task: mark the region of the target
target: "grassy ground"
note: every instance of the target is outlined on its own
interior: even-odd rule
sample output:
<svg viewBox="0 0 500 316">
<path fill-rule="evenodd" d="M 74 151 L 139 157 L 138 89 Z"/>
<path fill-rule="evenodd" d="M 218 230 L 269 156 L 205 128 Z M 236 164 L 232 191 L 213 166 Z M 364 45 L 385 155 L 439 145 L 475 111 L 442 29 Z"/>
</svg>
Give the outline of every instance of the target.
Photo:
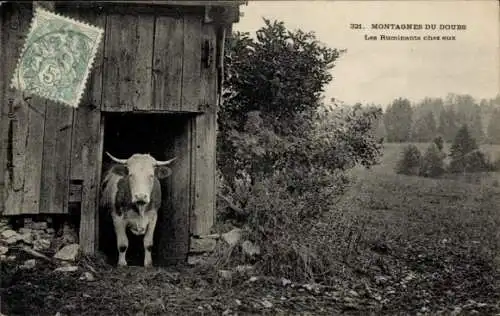
<svg viewBox="0 0 500 316">
<path fill-rule="evenodd" d="M 354 232 L 357 236 L 348 258 L 340 258 L 336 285 L 318 288 L 284 285 L 278 276 L 250 280 L 247 274 L 227 280 L 220 278 L 214 270 L 209 268 L 179 268 L 143 270 L 136 267 L 115 269 L 95 259 L 79 261 L 80 271 L 65 274 L 53 272 L 51 264 L 40 262 L 34 270 L 20 270 L 15 262 L 2 263 L 1 298 L 1 312 L 7 315 L 53 315 L 57 312 L 66 315 L 219 315 L 328 315 L 341 313 L 356 315 L 437 315 L 492 315 L 500 313 L 500 278 L 499 274 L 500 224 L 500 189 L 485 182 L 478 184 L 446 179 L 429 179 L 396 175 L 392 170 L 403 145 L 388 144 L 381 165 L 369 170 L 353 170 L 358 179 L 340 202 L 337 210 L 325 218 L 324 225 L 331 225 L 332 229 L 343 229 L 350 225 L 350 236 Z M 95 281 L 79 280 L 83 271 L 88 271 L 97 277 Z M 498 153 L 500 148 L 491 148 Z M 20 254 L 19 260 L 26 259 Z"/>
</svg>

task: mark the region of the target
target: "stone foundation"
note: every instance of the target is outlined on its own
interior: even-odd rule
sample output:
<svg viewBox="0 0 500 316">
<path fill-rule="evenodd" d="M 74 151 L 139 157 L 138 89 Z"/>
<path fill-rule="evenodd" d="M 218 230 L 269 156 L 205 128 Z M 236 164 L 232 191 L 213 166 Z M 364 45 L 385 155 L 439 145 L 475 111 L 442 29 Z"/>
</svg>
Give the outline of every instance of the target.
<svg viewBox="0 0 500 316">
<path fill-rule="evenodd" d="M 10 253 L 10 249 L 21 248 L 35 251 L 44 255 L 51 256 L 60 250 L 65 246 L 73 244 L 78 244 L 78 234 L 75 228 L 71 224 L 60 217 L 56 219 L 51 216 L 46 216 L 38 215 L 32 217 L 28 216 L 4 217 L 0 217 L 0 260 L 16 260 Z"/>
</svg>

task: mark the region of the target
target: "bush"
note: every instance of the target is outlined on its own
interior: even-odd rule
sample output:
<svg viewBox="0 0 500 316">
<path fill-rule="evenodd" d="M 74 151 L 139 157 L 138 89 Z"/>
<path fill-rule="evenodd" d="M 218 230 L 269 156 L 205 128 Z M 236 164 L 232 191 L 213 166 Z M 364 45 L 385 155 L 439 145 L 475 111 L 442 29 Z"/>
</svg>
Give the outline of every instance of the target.
<svg viewBox="0 0 500 316">
<path fill-rule="evenodd" d="M 431 143 L 427 149 L 423 157 L 422 156 L 419 172 L 419 176 L 430 177 L 437 177 L 442 175 L 445 171 L 444 166 L 444 154 L 440 151 L 438 147 L 435 143 Z"/>
<path fill-rule="evenodd" d="M 485 154 L 481 151 L 480 150 L 476 150 L 469 153 L 464 157 L 465 167 L 465 171 L 468 172 L 483 172 L 488 171 L 491 169 L 489 161 Z"/>
<path fill-rule="evenodd" d="M 470 134 L 467 125 L 463 125 L 456 134 L 450 149 L 450 157 L 451 159 L 449 167 L 449 171 L 454 173 L 461 172 L 473 172 L 481 170 L 484 160 L 484 154 L 472 153 L 479 150 L 475 139 Z M 468 155 L 472 155 L 469 158 Z"/>
<path fill-rule="evenodd" d="M 218 165 L 220 173 L 219 199 L 225 207 L 218 205 L 217 224 L 226 231 L 228 222 L 245 229 L 245 236 L 259 245 L 263 254 L 258 264 L 264 273 L 299 279 L 309 278 L 319 271 L 326 272 L 336 270 L 329 266 L 328 255 L 317 247 L 319 234 L 313 238 L 311 234 L 322 216 L 334 209 L 337 199 L 348 185 L 348 179 L 345 171 L 357 165 L 368 167 L 374 165 L 381 152 L 381 142 L 377 140 L 373 132 L 374 125 L 380 118 L 382 109 L 375 107 L 326 108 L 321 105 L 321 93 L 325 84 L 331 80 L 330 71 L 340 52 L 323 46 L 313 34 L 300 31 L 288 32 L 282 23 L 265 21 L 266 25 L 257 32 L 257 39 L 251 39 L 248 35 L 236 34 L 227 47 L 232 57 L 225 70 L 225 101 L 218 116 L 219 128 L 217 144 Z M 218 258 L 225 264 L 232 264 L 227 259 L 234 255 L 232 263 L 241 262 L 237 252 L 230 250 Z"/>
<path fill-rule="evenodd" d="M 403 151 L 401 159 L 397 162 L 396 171 L 398 174 L 413 175 L 418 175 L 421 161 L 421 154 L 418 148 L 412 144 L 405 146 Z"/>
<path fill-rule="evenodd" d="M 433 139 L 433 142 L 437 147 L 439 151 L 442 151 L 444 147 L 444 140 L 442 136 L 438 136 Z"/>
</svg>

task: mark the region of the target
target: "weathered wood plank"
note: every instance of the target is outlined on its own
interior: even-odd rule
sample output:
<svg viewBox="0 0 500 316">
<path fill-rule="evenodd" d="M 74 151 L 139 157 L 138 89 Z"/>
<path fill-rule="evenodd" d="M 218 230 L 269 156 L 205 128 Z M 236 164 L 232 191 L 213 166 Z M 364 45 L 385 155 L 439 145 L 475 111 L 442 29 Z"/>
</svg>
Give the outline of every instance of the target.
<svg viewBox="0 0 500 316">
<path fill-rule="evenodd" d="M 46 117 L 49 119 L 45 125 L 43 158 L 42 163 L 42 178 L 40 208 L 40 213 L 56 213 L 63 214 L 68 212 L 69 180 L 70 175 L 71 145 L 72 125 L 74 112 L 73 108 L 56 104 L 51 101 L 47 101 Z"/>
<path fill-rule="evenodd" d="M 29 110 L 24 101 L 21 92 L 10 88 L 10 81 L 15 70 L 16 65 L 23 46 L 24 36 L 28 31 L 31 18 L 31 7 L 24 4 L 19 4 L 9 3 L 10 9 L 2 12 L 4 19 L 4 24 L 2 28 L 2 43 L 1 48 L 3 51 L 2 56 L 3 72 L 3 109 L 5 116 L 2 116 L 1 133 L 4 147 L 6 147 L 5 160 L 2 164 L 2 169 L 5 170 L 4 166 L 9 165 L 3 176 L 4 180 L 4 196 L 2 202 L 5 202 L 4 215 L 11 215 L 21 214 L 22 210 L 24 189 L 26 140 L 28 129 Z"/>
<path fill-rule="evenodd" d="M 71 166 L 71 179 L 76 180 L 83 180 L 93 170 L 93 166 L 86 166 L 83 161 L 83 157 L 89 149 L 92 150 L 96 143 L 91 141 L 97 138 L 99 134 L 98 127 L 100 123 L 100 115 L 99 110 L 101 106 L 102 96 L 102 79 L 103 57 L 103 50 L 104 44 L 101 43 L 96 55 L 90 75 L 79 106 L 75 111 L 73 125 L 72 145 Z M 77 11 L 73 8 L 64 7 L 58 11 L 65 15 L 105 29 L 106 17 L 93 11 Z"/>
<path fill-rule="evenodd" d="M 195 135 L 196 153 L 194 158 L 195 162 L 195 187 L 194 206 L 191 224 L 191 233 L 194 235 L 202 235 L 209 234 L 213 224 L 215 216 L 215 198 L 216 190 L 215 186 L 216 168 L 216 135 L 217 123 L 216 119 L 217 103 L 217 78 L 215 58 L 214 61 L 206 66 L 201 68 L 201 85 L 199 102 L 204 105 L 202 109 L 206 112 L 196 117 L 195 129 L 194 133 Z M 203 30 L 203 41 L 209 42 L 211 49 L 215 50 L 216 44 L 216 36 L 215 31 L 212 25 L 204 25 Z M 215 56 L 216 51 L 212 51 L 212 56 Z"/>
<path fill-rule="evenodd" d="M 22 205 L 20 209 L 20 213 L 25 214 L 39 214 L 39 207 L 41 188 L 43 149 L 43 139 L 45 124 L 46 100 L 36 96 L 31 96 L 33 97 L 22 106 L 27 106 L 28 112 L 25 144 L 24 169 L 24 175 L 23 198 Z M 32 11 L 39 7 L 49 10 L 54 10 L 54 2 L 48 1 L 33 2 Z"/>
<path fill-rule="evenodd" d="M 81 105 L 88 105 L 94 108 L 100 108 L 102 101 L 102 88 L 101 88 L 103 80 L 103 56 L 105 44 L 104 45 L 105 39 L 104 37 L 99 45 L 87 83 L 80 102 Z M 72 17 L 79 21 L 85 22 L 92 25 L 102 28 L 106 31 L 106 16 L 97 11 L 87 10 L 78 10 L 73 7 L 65 7 L 58 9 L 58 12 L 67 16 Z"/>
<path fill-rule="evenodd" d="M 184 36 L 183 65 L 182 88 L 182 104 L 181 109 L 184 111 L 198 111 L 200 88 L 201 65 L 202 51 L 202 30 L 201 23 L 202 17 L 194 15 L 186 15 L 184 18 Z"/>
<path fill-rule="evenodd" d="M 104 97 L 102 111 L 122 111 L 145 110 L 150 109 L 152 105 L 152 71 L 153 49 L 154 25 L 155 17 L 150 15 L 108 15 L 106 25 L 105 53 L 104 64 Z"/>
<path fill-rule="evenodd" d="M 184 25 L 182 17 L 173 17 L 159 16 L 156 21 L 154 61 L 153 73 L 154 85 L 154 100 L 153 109 L 158 110 L 162 110 L 181 111 L 181 106 L 182 72 L 183 62 Z"/>
<path fill-rule="evenodd" d="M 79 169 L 74 169 L 71 176 L 71 180 L 82 180 L 81 208 L 80 227 L 80 245 L 84 253 L 94 253 L 96 242 L 95 238 L 96 234 L 98 209 L 97 200 L 98 202 L 99 173 L 101 168 L 100 162 L 101 122 L 101 114 L 99 110 L 87 106 L 78 108 L 75 112 L 74 126 L 75 134 L 72 151 L 73 160 L 83 171 L 82 175 L 75 172 Z M 79 160 L 78 164 L 76 161 L 77 156 Z"/>
<path fill-rule="evenodd" d="M 81 191 L 78 197 L 80 201 L 80 224 L 79 241 L 83 253 L 90 254 L 95 253 L 97 243 L 96 238 L 97 228 L 99 176 L 101 167 L 100 147 L 101 137 L 101 114 L 100 110 L 102 90 L 102 81 L 103 45 L 102 43 L 95 58 L 93 68 L 79 107 L 74 111 L 71 157 L 71 164 L 70 177 L 71 181 L 81 181 Z M 105 16 L 89 11 L 76 11 L 70 8 L 65 8 L 62 12 L 66 15 L 93 25 L 105 28 L 106 20 Z"/>
<path fill-rule="evenodd" d="M 24 193 L 22 206 L 20 212 L 26 214 L 38 214 L 41 188 L 43 149 L 43 141 L 44 129 L 46 122 L 45 114 L 46 110 L 46 102 L 44 99 L 34 96 L 29 102 L 31 105 L 28 115 L 28 128 L 26 138 L 25 165 Z"/>
</svg>

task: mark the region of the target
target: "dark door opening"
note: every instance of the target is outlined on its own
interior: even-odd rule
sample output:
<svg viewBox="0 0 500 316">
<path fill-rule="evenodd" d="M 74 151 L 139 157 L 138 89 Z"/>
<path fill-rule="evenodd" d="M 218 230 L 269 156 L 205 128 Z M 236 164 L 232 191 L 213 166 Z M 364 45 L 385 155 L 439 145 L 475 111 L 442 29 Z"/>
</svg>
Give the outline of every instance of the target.
<svg viewBox="0 0 500 316">
<path fill-rule="evenodd" d="M 188 238 L 188 227 L 175 227 L 179 225 L 187 225 L 189 214 L 189 205 L 177 205 L 172 202 L 172 197 L 178 195 L 175 179 L 184 174 L 190 174 L 190 170 L 178 170 L 191 166 L 185 162 L 190 160 L 190 143 L 185 141 L 190 139 L 189 133 L 192 116 L 183 114 L 152 114 L 106 113 L 104 125 L 104 152 L 108 152 L 118 158 L 125 159 L 136 153 L 149 153 L 157 160 L 168 160 L 176 155 L 177 159 L 172 166 L 173 174 L 169 177 L 160 181 L 162 192 L 162 205 L 158 213 L 158 219 L 154 236 L 154 243 L 152 251 L 153 264 L 157 265 L 159 251 L 162 257 L 168 256 L 168 248 L 175 248 L 172 244 L 184 243 L 178 238 Z M 105 254 L 111 264 L 116 264 L 118 256 L 116 237 L 110 215 L 99 209 L 99 250 Z M 130 240 L 126 258 L 129 265 L 143 266 L 144 253 L 143 238 L 134 235 L 127 229 L 127 236 Z M 112 161 L 105 153 L 103 159 L 103 173 L 107 170 Z M 178 234 L 179 230 L 186 231 L 186 234 Z"/>
</svg>

